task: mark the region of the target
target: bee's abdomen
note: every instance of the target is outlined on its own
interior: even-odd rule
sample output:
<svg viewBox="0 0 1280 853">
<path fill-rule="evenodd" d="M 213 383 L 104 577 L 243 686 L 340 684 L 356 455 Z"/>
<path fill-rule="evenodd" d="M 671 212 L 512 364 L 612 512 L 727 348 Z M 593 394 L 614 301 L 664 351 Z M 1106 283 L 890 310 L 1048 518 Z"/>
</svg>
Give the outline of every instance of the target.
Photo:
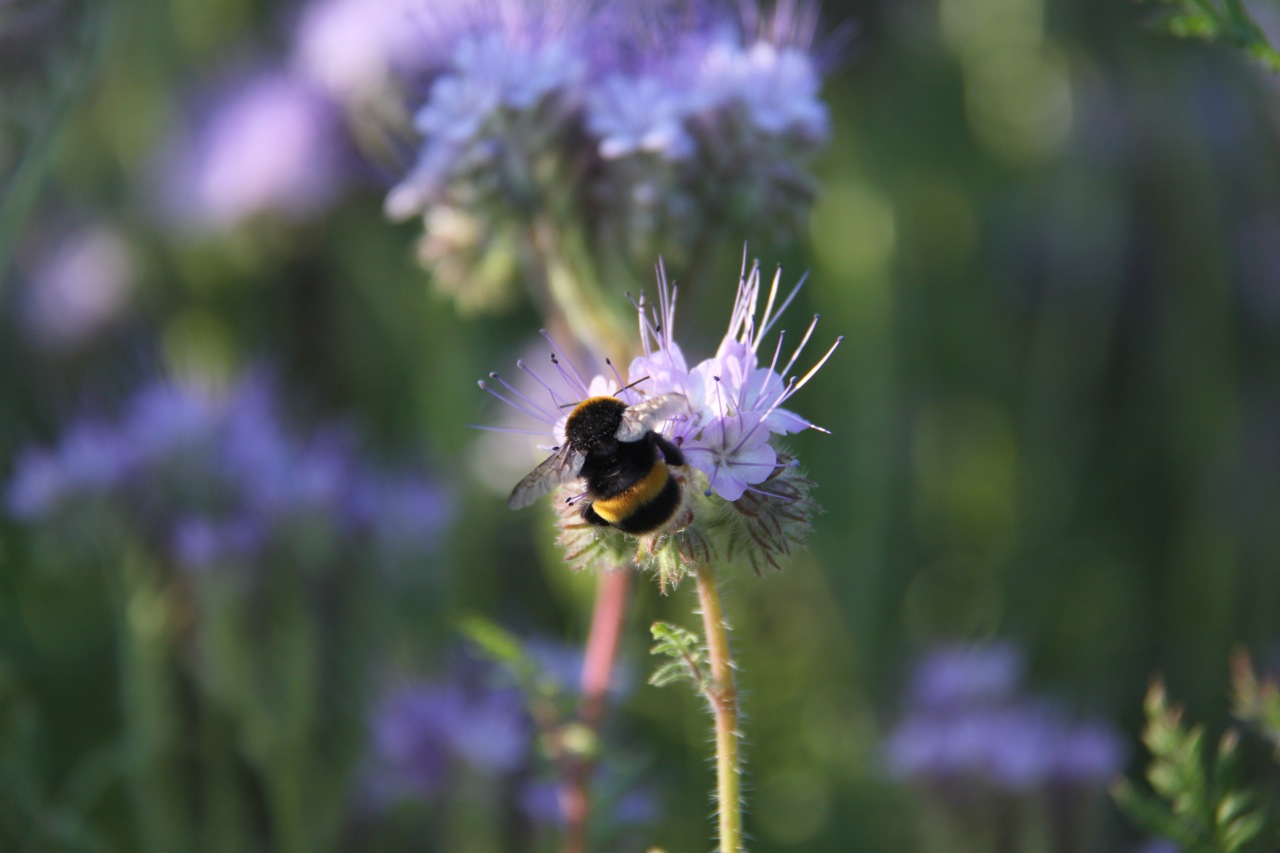
<svg viewBox="0 0 1280 853">
<path fill-rule="evenodd" d="M 624 532 L 638 534 L 650 532 L 662 526 L 674 515 L 680 503 L 680 488 L 676 481 L 670 477 L 667 465 L 660 462 L 653 465 L 646 475 L 615 495 L 594 500 L 591 507 L 600 518 Z"/>
</svg>

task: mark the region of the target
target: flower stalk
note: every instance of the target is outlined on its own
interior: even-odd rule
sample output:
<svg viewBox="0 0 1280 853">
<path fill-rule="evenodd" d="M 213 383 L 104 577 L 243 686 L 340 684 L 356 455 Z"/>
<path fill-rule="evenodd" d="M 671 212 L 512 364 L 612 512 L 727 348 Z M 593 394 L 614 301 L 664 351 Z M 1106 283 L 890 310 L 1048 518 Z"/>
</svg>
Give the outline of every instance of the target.
<svg viewBox="0 0 1280 853">
<path fill-rule="evenodd" d="M 606 708 L 606 697 L 613 675 L 622 627 L 625 621 L 630 597 L 631 573 L 626 566 L 600 574 L 583 664 L 578 722 L 593 735 L 597 734 L 602 724 Z M 593 755 L 581 756 L 570 768 L 563 785 L 561 798 L 565 819 L 564 853 L 584 853 L 587 849 L 588 826 L 590 811 L 590 777 L 595 762 Z"/>
<path fill-rule="evenodd" d="M 728 637 L 728 627 L 724 617 L 715 569 L 710 563 L 700 563 L 695 573 L 710 667 L 710 678 L 704 682 L 703 689 L 714 715 L 717 778 L 716 799 L 720 853 L 741 853 L 742 845 L 738 698 Z"/>
</svg>

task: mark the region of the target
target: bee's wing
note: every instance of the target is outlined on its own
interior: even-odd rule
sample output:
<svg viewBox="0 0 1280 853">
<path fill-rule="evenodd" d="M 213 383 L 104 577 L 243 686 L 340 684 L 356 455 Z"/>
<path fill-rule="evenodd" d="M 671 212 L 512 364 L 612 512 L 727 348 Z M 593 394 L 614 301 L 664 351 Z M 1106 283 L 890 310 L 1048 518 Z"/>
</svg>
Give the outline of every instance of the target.
<svg viewBox="0 0 1280 853">
<path fill-rule="evenodd" d="M 513 510 L 521 509 L 530 505 L 551 492 L 560 485 L 577 477 L 584 461 L 584 455 L 574 450 L 566 443 L 555 453 L 540 464 L 516 485 L 508 500 L 508 507 Z"/>
<path fill-rule="evenodd" d="M 639 441 L 647 433 L 663 422 L 680 413 L 687 410 L 688 400 L 683 394 L 671 392 L 647 399 L 626 409 L 623 414 L 621 423 L 615 435 L 618 440 L 625 442 Z"/>
</svg>

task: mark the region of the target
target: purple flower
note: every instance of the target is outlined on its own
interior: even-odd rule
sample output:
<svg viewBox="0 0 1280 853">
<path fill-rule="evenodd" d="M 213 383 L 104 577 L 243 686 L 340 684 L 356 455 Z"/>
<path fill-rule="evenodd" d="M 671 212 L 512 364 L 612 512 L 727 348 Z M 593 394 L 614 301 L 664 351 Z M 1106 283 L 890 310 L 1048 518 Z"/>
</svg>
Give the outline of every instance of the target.
<svg viewBox="0 0 1280 853">
<path fill-rule="evenodd" d="M 515 690 L 470 689 L 454 684 L 413 684 L 390 693 L 375 710 L 371 721 L 374 759 L 380 770 L 389 773 L 403 795 L 415 794 L 431 796 L 445 788 L 461 764 L 483 773 L 500 775 L 513 772 L 524 764 L 530 751 L 532 730 L 520 696 Z"/>
<path fill-rule="evenodd" d="M 497 30 L 461 38 L 453 49 L 448 71 L 433 81 L 428 99 L 416 112 L 414 124 L 425 140 L 417 164 L 405 179 L 389 192 L 385 212 L 393 219 L 407 219 L 444 197 L 451 179 L 476 169 L 488 167 L 504 138 L 519 131 L 510 128 L 512 114 L 539 112 L 559 117 L 567 114 L 571 104 L 560 102 L 586 72 L 574 49 L 557 41 L 530 43 L 511 31 Z"/>
<path fill-rule="evenodd" d="M 915 707 L 943 710 L 950 708 L 997 704 L 1013 698 L 1020 687 L 1024 670 L 1024 660 L 1018 649 L 1009 643 L 996 643 L 988 645 L 948 646 L 933 650 L 916 668 L 911 685 L 911 701 Z"/>
<path fill-rule="evenodd" d="M 25 306 L 26 321 L 33 336 L 41 345 L 54 349 L 69 349 L 81 345 L 125 313 L 135 285 L 136 263 L 132 250 L 120 234 L 108 226 L 94 226 L 66 236 L 54 249 L 38 260 L 30 277 Z"/>
<path fill-rule="evenodd" d="M 988 647 L 946 647 L 928 656 L 918 667 L 910 696 L 913 706 L 886 741 L 885 756 L 890 773 L 900 779 L 959 792 L 971 785 L 1008 796 L 1047 791 L 1058 785 L 1096 791 L 1119 771 L 1123 762 L 1123 747 L 1113 727 L 1101 721 L 1072 722 L 1055 706 L 1020 695 L 1022 657 L 1012 645 L 1000 644 Z"/>
<path fill-rule="evenodd" d="M 334 202 L 343 183 L 343 135 L 333 106 L 311 83 L 278 71 L 269 71 L 245 80 L 219 94 L 183 138 L 171 144 L 162 175 L 164 211 L 176 221 L 195 231 L 222 231 L 258 216 L 277 215 L 300 221 L 314 216 Z"/>
<path fill-rule="evenodd" d="M 443 528 L 453 516 L 453 508 L 447 490 L 421 476 L 376 474 L 363 477 L 348 485 L 346 512 L 355 529 L 369 529 L 375 546 L 383 553 L 391 556 L 432 552 Z"/>
<path fill-rule="evenodd" d="M 15 517 L 29 521 L 57 513 L 67 501 L 80 497 L 99 498 L 123 485 L 138 461 L 143 448 L 123 440 L 109 427 L 96 421 L 86 421 L 74 426 L 57 447 L 50 449 L 27 448 L 19 454 L 15 472 L 7 493 L 7 506 Z"/>
<path fill-rule="evenodd" d="M 423 217 L 433 268 L 478 270 L 514 218 L 551 209 L 592 223 L 601 253 L 679 251 L 684 224 L 722 214 L 729 202 L 744 220 L 775 228 L 795 220 L 809 204 L 808 158 L 829 136 L 827 109 L 819 95 L 822 70 L 812 51 L 817 7 L 805 2 L 782 2 L 767 16 L 753 2 L 585 3 L 574 0 L 498 3 L 474 0 L 442 7 L 424 4 L 413 14 L 420 53 L 398 52 L 394 61 L 360 60 L 361 69 L 400 65 L 409 84 L 403 88 L 420 95 L 407 109 L 421 138 L 415 159 L 385 199 L 385 212 L 394 219 Z M 468 240 L 429 233 L 445 222 L 479 223 Z"/>
<path fill-rule="evenodd" d="M 1125 747 L 1119 735 L 1112 726 L 1096 721 L 1091 721 L 1068 727 L 1062 734 L 1062 746 L 1058 754 L 1054 777 L 1060 780 L 1087 787 L 1104 786 L 1122 770 L 1125 759 Z"/>
<path fill-rule="evenodd" d="M 199 571 L 213 568 L 224 562 L 242 562 L 255 560 L 265 543 L 266 532 L 261 524 L 246 516 L 214 520 L 197 514 L 188 518 L 179 518 L 174 522 L 171 535 L 170 549 L 176 563 L 186 570 Z"/>
<path fill-rule="evenodd" d="M 759 351 L 763 341 L 803 284 L 803 280 L 779 303 L 780 270 L 775 274 L 767 291 L 762 290 L 761 270 L 755 263 L 748 272 L 745 265 L 731 312 L 729 327 L 714 357 L 686 371 L 683 353 L 674 341 L 676 288 L 669 286 L 660 264 L 658 304 L 651 314 L 639 305 L 644 355 L 634 360 L 628 369 L 632 376 L 653 376 L 652 395 L 674 391 L 685 395 L 690 404 L 687 416 L 675 422 L 671 435 L 680 442 L 688 464 L 708 476 L 708 490 L 731 502 L 772 476 L 777 465 L 777 453 L 771 442 L 774 437 L 816 426 L 781 406 L 813 377 L 843 340 L 839 337 L 802 377 L 785 379 L 798 360 L 816 328 L 816 317 L 784 365 L 780 363 L 784 335 L 779 335 L 768 364 L 762 364 Z"/>
<path fill-rule="evenodd" d="M 773 475 L 779 464 L 772 438 L 815 426 L 782 406 L 819 371 L 843 338 L 839 338 L 801 378 L 782 379 L 799 358 L 816 325 L 816 318 L 785 364 L 779 364 L 783 344 L 781 334 L 767 366 L 760 363 L 759 348 L 800 285 L 778 303 L 779 270 L 767 292 L 762 292 L 759 265 L 753 265 L 740 281 L 728 330 L 715 356 L 688 370 L 683 352 L 674 339 L 676 293 L 659 264 L 658 304 L 651 314 L 642 298 L 637 305 L 645 353 L 631 362 L 628 375 L 641 378 L 630 383 L 617 373 L 585 380 L 561 355 L 553 355 L 555 381 L 545 380 L 521 361 L 517 366 L 532 377 L 548 400 L 540 402 L 494 375 L 504 393 L 483 382 L 480 386 L 515 408 L 551 427 L 545 447 L 563 445 L 567 406 L 588 397 L 615 393 L 628 404 L 670 393 L 684 396 L 687 408 L 665 426 L 664 433 L 680 446 L 688 465 L 707 476 L 706 492 L 734 502 Z"/>
<path fill-rule="evenodd" d="M 589 93 L 586 127 L 598 141 L 598 152 L 603 159 L 612 160 L 637 154 L 650 153 L 670 161 L 682 161 L 694 155 L 697 144 L 686 126 L 688 115 L 687 102 L 680 91 L 667 81 L 655 76 L 634 77 L 614 74 Z"/>
<path fill-rule="evenodd" d="M 307 541 L 321 543 L 332 558 L 339 547 L 350 548 L 370 562 L 380 558 L 391 564 L 431 551 L 450 513 L 443 490 L 424 477 L 401 474 L 392 477 L 362 461 L 348 430 L 327 427 L 301 437 L 287 425 L 278 408 L 275 383 L 255 372 L 221 393 L 189 383 L 162 381 L 143 386 L 126 402 L 118 419 L 89 419 L 72 426 L 55 447 L 22 451 L 5 498 L 10 513 L 26 522 L 58 524 L 62 509 L 75 500 L 96 501 L 121 524 L 183 568 L 204 569 L 225 563 L 252 564 L 274 546 L 296 550 Z M 298 532 L 327 534 L 297 537 Z"/>
<path fill-rule="evenodd" d="M 519 806 L 526 818 L 532 823 L 547 826 L 563 826 L 564 812 L 561 806 L 558 787 L 550 782 L 533 782 L 522 787 L 519 796 Z M 607 824 L 615 827 L 651 825 L 660 817 L 660 806 L 652 791 L 641 789 L 626 792 L 609 803 Z"/>
<path fill-rule="evenodd" d="M 357 103 L 377 96 L 389 85 L 393 73 L 410 71 L 428 48 L 418 12 L 423 0 L 316 0 L 302 10 L 295 33 L 292 65 L 298 74 L 320 86 L 339 102 Z"/>
</svg>

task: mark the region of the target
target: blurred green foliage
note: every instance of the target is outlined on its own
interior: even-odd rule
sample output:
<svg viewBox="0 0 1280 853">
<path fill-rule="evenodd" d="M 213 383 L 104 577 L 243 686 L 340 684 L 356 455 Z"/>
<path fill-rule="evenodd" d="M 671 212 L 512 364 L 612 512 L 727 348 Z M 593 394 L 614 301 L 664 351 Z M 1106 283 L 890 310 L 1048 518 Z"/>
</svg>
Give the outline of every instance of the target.
<svg viewBox="0 0 1280 853">
<path fill-rule="evenodd" d="M 1211 764 L 1205 761 L 1205 727 L 1185 724 L 1181 707 L 1170 705 L 1163 683 L 1156 681 L 1148 691 L 1144 704 L 1147 720 L 1142 740 L 1153 756 L 1145 775 L 1156 796 L 1143 793 L 1126 781 L 1116 786 L 1114 794 L 1118 802 L 1145 828 L 1156 835 L 1176 842 L 1181 850 L 1209 853 L 1270 849 L 1274 828 L 1266 834 L 1268 815 L 1258 791 L 1250 789 L 1239 781 L 1240 732 L 1229 728 L 1220 738 Z"/>
<path fill-rule="evenodd" d="M 728 577 L 726 594 L 746 704 L 748 827 L 758 851 L 909 851 L 920 823 L 916 803 L 885 779 L 877 744 L 897 711 L 908 661 L 936 640 L 1011 637 L 1031 653 L 1033 679 L 1071 703 L 1119 721 L 1136 740 L 1146 679 L 1159 669 L 1195 719 L 1221 724 L 1230 647 L 1273 648 L 1280 614 L 1280 170 L 1275 81 L 1235 52 L 1166 37 L 1158 5 L 1086 0 L 865 0 L 824 6 L 827 18 L 859 26 L 825 86 L 836 132 L 822 162 L 808 245 L 777 247 L 735 234 L 714 261 L 722 290 L 705 289 L 681 309 L 686 350 L 712 347 L 723 327 L 741 239 L 765 262 L 812 273 L 791 318 L 813 309 L 847 342 L 795 406 L 834 435 L 804 434 L 791 442 L 827 511 L 786 573 Z M 199 367 L 228 375 L 263 358 L 279 365 L 296 408 L 351 420 L 385 453 L 425 453 L 456 491 L 458 521 L 421 590 L 394 596 L 376 593 L 376 679 L 441 671 L 463 614 L 479 612 L 512 632 L 582 642 L 594 583 L 562 567 L 546 514 L 507 512 L 501 484 L 484 484 L 475 472 L 484 446 L 467 424 L 494 420 L 473 380 L 513 361 L 541 324 L 530 304 L 516 301 L 497 313 L 461 318 L 412 260 L 413 227 L 383 221 L 377 179 L 317 223 L 262 222 L 214 241 L 168 238 L 146 196 L 154 147 L 202 84 L 275 42 L 291 6 L 244 0 L 154 0 L 110 5 L 100 53 L 77 51 L 66 63 L 91 62 L 71 95 L 24 99 L 24 126 L 57 126 L 39 148 L 39 194 L 26 204 L 5 174 L 0 382 L 0 461 L 31 443 L 49 443 L 79 407 L 120 399 L 138 378 Z M 128 668 L 145 662 L 146 646 L 121 647 L 120 555 L 110 542 L 88 542 L 78 564 L 52 564 L 31 532 L 5 521 L 0 529 L 0 848 L 20 850 L 135 850 L 139 840 L 124 781 L 146 738 L 173 738 L 166 718 L 126 738 Z M 131 312 L 123 327 L 73 352 L 43 352 L 24 334 L 20 297 L 40 239 L 63 227 L 105 220 L 121 230 L 143 258 Z M 640 686 L 615 713 L 605 733 L 647 753 L 663 813 L 646 842 L 681 851 L 703 843 L 710 779 L 700 698 Z M 688 624 L 689 589 L 663 596 L 640 583 L 622 654 L 641 670 L 654 620 Z M 504 850 L 490 813 L 466 809 L 425 819 L 454 824 L 454 849 Z M 399 826 L 343 838 L 344 849 L 422 849 L 416 831 Z M 206 805 L 254 826 L 268 794 L 249 786 L 244 801 Z M 1094 849 L 1128 851 L 1138 837 L 1112 812 Z M 298 805 L 303 824 L 325 817 L 314 799 Z M 156 797 L 177 795 L 183 782 L 155 778 Z M 200 766 L 245 779 L 244 754 L 227 766 Z"/>
</svg>

